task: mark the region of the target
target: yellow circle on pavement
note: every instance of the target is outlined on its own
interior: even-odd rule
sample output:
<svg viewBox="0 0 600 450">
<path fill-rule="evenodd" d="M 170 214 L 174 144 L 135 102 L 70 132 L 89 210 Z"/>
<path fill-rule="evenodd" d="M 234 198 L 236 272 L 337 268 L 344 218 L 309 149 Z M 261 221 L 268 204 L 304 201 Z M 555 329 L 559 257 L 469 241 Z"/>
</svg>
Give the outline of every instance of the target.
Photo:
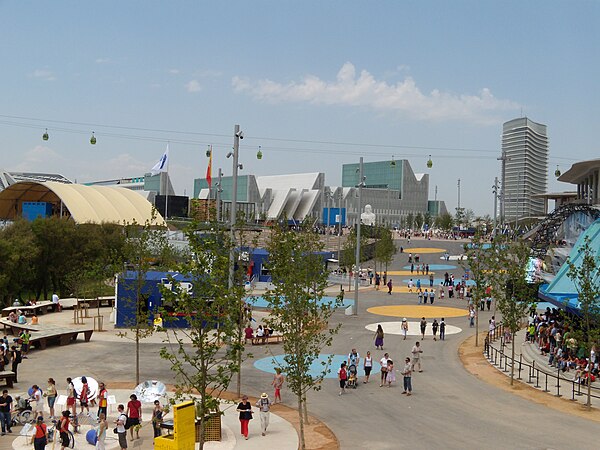
<svg viewBox="0 0 600 450">
<path fill-rule="evenodd" d="M 388 276 L 397 275 L 407 276 L 416 274 L 416 272 L 412 272 L 409 270 L 399 270 L 397 271 L 388 271 Z M 435 274 L 435 272 L 433 271 L 429 271 L 428 274 Z"/>
<path fill-rule="evenodd" d="M 468 315 L 468 311 L 459 308 L 421 305 L 391 305 L 387 306 L 378 306 L 369 308 L 366 310 L 370 313 L 384 316 L 399 317 L 421 318 L 422 317 L 428 318 L 451 317 L 460 317 Z"/>
<path fill-rule="evenodd" d="M 446 249 L 438 248 L 405 248 L 403 253 L 409 253 L 409 252 L 413 253 L 413 257 L 415 253 L 427 254 L 430 253 L 443 253 L 447 251 Z"/>
</svg>

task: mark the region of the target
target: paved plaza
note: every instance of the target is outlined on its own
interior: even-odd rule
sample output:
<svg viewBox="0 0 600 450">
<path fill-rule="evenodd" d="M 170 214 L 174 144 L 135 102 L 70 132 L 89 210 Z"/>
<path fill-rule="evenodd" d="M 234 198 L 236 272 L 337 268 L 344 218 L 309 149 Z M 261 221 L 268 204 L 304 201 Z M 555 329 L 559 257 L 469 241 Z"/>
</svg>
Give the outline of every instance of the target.
<svg viewBox="0 0 600 450">
<path fill-rule="evenodd" d="M 322 353 L 334 356 L 333 375 L 323 381 L 321 391 L 309 393 L 309 411 L 336 434 L 341 449 L 431 449 L 440 447 L 454 449 L 495 449 L 500 448 L 531 449 L 564 448 L 597 449 L 597 423 L 559 408 L 548 408 L 541 403 L 510 392 L 502 380 L 493 382 L 491 373 L 501 374 L 483 359 L 472 359 L 468 371 L 458 355 L 466 350 L 461 346 L 475 331 L 469 327 L 465 300 L 436 298 L 434 305 L 418 305 L 417 294 L 404 292 L 408 251 L 418 247 L 422 262 L 443 265 L 441 270 L 436 268 L 436 278 L 442 278 L 446 269 L 459 279 L 463 272 L 459 261 L 439 259 L 446 250 L 453 256 L 460 255 L 462 243 L 451 241 L 430 241 L 413 239 L 410 246 L 404 241 L 399 241 L 405 252 L 396 256 L 388 271 L 395 285 L 393 294 L 368 288 L 361 290 L 358 316 L 347 316 L 342 308 L 334 313 L 332 320 L 343 324 L 331 347 Z M 13 396 L 34 384 L 44 387 L 47 377 L 57 379 L 59 393 L 65 393 L 65 377 L 89 376 L 107 383 L 108 389 L 124 400 L 134 383 L 134 353 L 132 341 L 118 336 L 113 329 L 102 333 L 95 333 L 89 343 L 80 342 L 64 347 L 49 347 L 42 351 L 34 350 L 19 367 L 19 382 L 11 392 Z M 355 347 L 362 357 L 370 350 L 375 362 L 387 351 L 396 364 L 398 382 L 390 388 L 379 387 L 379 373 L 374 371 L 368 384 L 362 384 L 362 373 L 358 387 L 339 397 L 335 375 L 339 362 Z M 244 362 L 242 370 L 243 392 L 255 398 L 265 391 L 272 397 L 272 359 L 283 354 L 281 345 L 249 346 L 252 356 Z M 291 448 L 295 446 L 295 433 L 287 422 L 273 423 L 273 435 L 263 438 L 258 431 L 258 419 L 251 421 L 250 440 L 239 439 L 238 425 L 234 414 L 224 421 L 231 443 L 220 448 Z M 159 358 L 158 352 L 162 345 L 160 336 L 152 336 L 141 343 L 141 379 L 174 380 L 169 365 Z M 402 362 L 418 339 L 424 351 L 422 358 L 423 372 L 413 375 L 413 397 L 402 396 Z M 431 334 L 431 321 L 443 318 L 447 324 L 446 341 L 434 341 Z M 41 316 L 41 322 L 66 324 L 72 321 L 72 312 L 67 310 L 60 313 Z M 385 332 L 384 350 L 376 350 L 374 344 L 374 328 L 381 323 Z M 150 426 L 130 448 L 152 448 Z M 425 316 L 428 323 L 426 339 L 421 342 L 418 321 Z M 284 404 L 293 408 L 295 404 L 291 392 L 285 387 L 282 393 Z M 398 326 L 404 317 L 409 323 L 408 338 L 404 340 Z M 10 449 L 14 437 L 1 436 L 0 449 Z M 480 325 L 484 328 L 493 311 L 480 313 Z M 259 321 L 265 313 L 257 309 L 255 315 Z M 421 275 L 422 284 L 428 284 L 428 276 Z M 352 300 L 354 292 L 346 292 L 346 299 Z M 108 319 L 109 309 L 102 309 Z M 476 357 L 480 351 L 471 351 Z M 93 448 L 84 445 L 77 448 Z"/>
</svg>

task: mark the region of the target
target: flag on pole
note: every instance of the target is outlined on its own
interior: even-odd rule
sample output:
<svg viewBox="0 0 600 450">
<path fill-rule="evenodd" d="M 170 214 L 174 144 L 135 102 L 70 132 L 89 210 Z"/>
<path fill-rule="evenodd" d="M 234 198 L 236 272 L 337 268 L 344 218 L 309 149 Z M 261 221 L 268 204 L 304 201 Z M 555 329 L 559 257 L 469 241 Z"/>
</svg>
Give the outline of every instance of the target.
<svg viewBox="0 0 600 450">
<path fill-rule="evenodd" d="M 212 147 L 211 145 L 210 151 L 209 162 L 206 173 L 206 178 L 209 189 L 212 187 Z"/>
<path fill-rule="evenodd" d="M 162 172 L 168 172 L 168 166 L 169 146 L 168 143 L 166 149 L 164 153 L 157 163 L 153 166 L 150 172 L 153 176 L 158 174 Z"/>
</svg>

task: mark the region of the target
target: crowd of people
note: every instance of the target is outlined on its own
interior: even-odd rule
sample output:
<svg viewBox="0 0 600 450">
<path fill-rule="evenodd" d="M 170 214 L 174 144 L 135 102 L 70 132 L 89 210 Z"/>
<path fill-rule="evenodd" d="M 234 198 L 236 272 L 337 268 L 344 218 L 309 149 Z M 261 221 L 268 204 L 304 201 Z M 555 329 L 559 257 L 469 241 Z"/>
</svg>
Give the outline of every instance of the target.
<svg viewBox="0 0 600 450">
<path fill-rule="evenodd" d="M 539 314 L 534 312 L 530 318 L 526 336 L 526 342 L 536 345 L 541 354 L 548 357 L 548 364 L 564 373 L 569 372 L 573 374 L 573 379 L 578 383 L 585 385 L 596 380 L 600 373 L 600 359 L 596 346 L 592 347 L 588 352 L 577 340 L 572 329 L 567 322 L 565 313 L 561 310 L 547 308 L 543 313 Z"/>
</svg>

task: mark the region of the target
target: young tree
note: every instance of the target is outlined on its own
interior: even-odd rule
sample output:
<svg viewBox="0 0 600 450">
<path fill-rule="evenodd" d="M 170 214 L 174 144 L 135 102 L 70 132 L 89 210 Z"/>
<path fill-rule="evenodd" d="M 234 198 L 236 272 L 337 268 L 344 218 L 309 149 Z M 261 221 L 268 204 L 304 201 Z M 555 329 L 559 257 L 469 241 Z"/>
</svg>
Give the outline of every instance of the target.
<svg viewBox="0 0 600 450">
<path fill-rule="evenodd" d="M 509 329 L 511 336 L 511 357 L 514 362 L 515 348 L 515 341 L 516 333 L 521 329 L 521 321 L 529 309 L 536 291 L 532 289 L 527 280 L 527 267 L 531 253 L 528 245 L 520 239 L 512 241 L 502 235 L 495 238 L 493 242 L 490 254 L 491 278 L 497 306 L 502 315 L 502 320 L 504 327 Z M 514 363 L 511 367 L 510 384 L 514 385 Z"/>
<path fill-rule="evenodd" d="M 387 272 L 387 267 L 393 260 L 393 258 L 397 251 L 397 248 L 394 242 L 392 232 L 388 228 L 380 227 L 378 231 L 378 239 L 375 245 L 375 261 L 380 263 L 383 266 L 385 263 L 385 269 Z"/>
<path fill-rule="evenodd" d="M 485 236 L 479 229 L 469 243 L 464 245 L 466 260 L 462 260 L 461 265 L 470 270 L 470 277 L 474 284 L 472 287 L 472 297 L 474 304 L 473 306 L 476 312 L 475 317 L 475 345 L 478 346 L 479 330 L 479 302 L 486 296 L 486 289 L 489 285 L 491 276 L 490 263 L 490 250 L 483 247 L 486 242 Z"/>
<path fill-rule="evenodd" d="M 134 293 L 133 298 L 135 313 L 131 320 L 126 325 L 130 330 L 120 333 L 121 337 L 132 339 L 135 343 L 135 370 L 136 384 L 140 384 L 140 341 L 154 333 L 154 328 L 149 324 L 151 311 L 147 308 L 148 294 L 145 290 L 146 275 L 151 269 L 168 268 L 174 262 L 175 254 L 168 242 L 166 225 L 157 225 L 155 213 L 152 218 L 142 225 L 135 223 L 125 225 L 126 243 L 124 250 L 126 265 L 131 271 L 134 278 L 132 289 Z"/>
<path fill-rule="evenodd" d="M 406 217 L 406 226 L 408 229 L 412 229 L 414 223 L 415 217 L 413 213 L 411 211 Z"/>
<path fill-rule="evenodd" d="M 444 213 L 436 217 L 435 224 L 436 227 L 439 228 L 444 231 L 448 232 L 452 230 L 453 224 L 453 219 L 452 215 L 448 213 Z"/>
<path fill-rule="evenodd" d="M 306 231 L 294 232 L 284 229 L 278 229 L 273 231 L 268 247 L 273 287 L 263 295 L 269 305 L 271 313 L 266 320 L 267 325 L 283 335 L 284 362 L 281 368 L 286 373 L 288 385 L 297 398 L 298 412 L 300 423 L 300 448 L 305 449 L 304 427 L 306 420 L 306 395 L 309 390 L 320 390 L 322 380 L 326 376 L 331 358 L 319 374 L 313 375 L 310 370 L 311 365 L 319 356 L 322 349 L 331 345 L 334 336 L 339 329 L 340 324 L 330 328 L 329 320 L 335 308 L 341 305 L 341 296 L 331 304 L 321 302 L 327 282 L 327 276 L 322 259 L 316 252 L 321 249 L 318 237 L 314 234 Z"/>
<path fill-rule="evenodd" d="M 424 218 L 422 214 L 421 213 L 417 213 L 414 219 L 414 223 L 415 227 L 417 230 L 421 230 L 424 222 Z"/>
<path fill-rule="evenodd" d="M 166 345 L 160 350 L 161 357 L 169 361 L 176 376 L 176 394 L 178 398 L 188 397 L 194 393 L 200 393 L 200 398 L 196 399 L 198 414 L 202 421 L 212 413 L 219 413 L 219 396 L 230 384 L 233 375 L 239 372 L 240 366 L 238 355 L 242 354 L 244 341 L 239 339 L 238 325 L 241 320 L 243 298 L 245 294 L 243 284 L 236 281 L 231 288 L 228 283 L 230 262 L 229 253 L 233 246 L 228 233 L 222 230 L 197 233 L 193 225 L 186 233 L 192 258 L 177 265 L 176 270 L 186 280 L 171 278 L 171 288 L 162 287 L 163 297 L 170 310 L 185 318 L 186 326 L 175 326 L 164 333 Z M 200 450 L 205 442 L 205 431 L 202 425 L 200 435 Z M 169 316 L 165 310 L 164 321 L 169 326 Z"/>
<path fill-rule="evenodd" d="M 597 327 L 600 319 L 600 306 L 598 303 L 600 295 L 600 260 L 599 256 L 592 248 L 589 238 L 586 235 L 583 245 L 580 249 L 580 253 L 572 260 L 568 257 L 567 262 L 569 268 L 568 272 L 568 276 L 573 282 L 578 293 L 578 298 L 581 314 L 581 322 L 583 339 L 587 344 L 588 354 L 598 342 L 600 337 L 600 331 Z M 586 406 L 591 410 L 591 380 L 588 378 L 587 401 Z M 591 373 L 587 372 L 590 378 Z"/>
</svg>

